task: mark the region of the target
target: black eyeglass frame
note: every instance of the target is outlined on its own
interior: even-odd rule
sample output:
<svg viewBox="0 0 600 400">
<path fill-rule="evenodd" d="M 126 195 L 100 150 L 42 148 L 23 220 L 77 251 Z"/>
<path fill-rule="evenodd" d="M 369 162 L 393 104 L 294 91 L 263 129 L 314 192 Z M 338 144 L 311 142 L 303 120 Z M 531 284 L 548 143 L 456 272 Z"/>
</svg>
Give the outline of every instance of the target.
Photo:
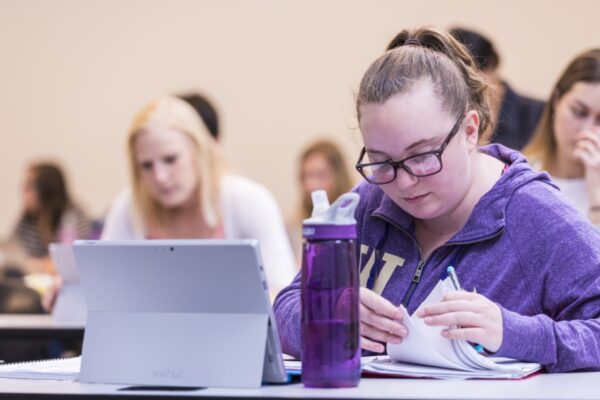
<svg viewBox="0 0 600 400">
<path fill-rule="evenodd" d="M 438 173 L 443 169 L 443 165 L 441 156 L 454 136 L 456 135 L 464 118 L 467 113 L 463 113 L 458 119 L 441 145 L 437 149 L 413 155 L 397 161 L 388 161 L 368 163 L 361 163 L 366 153 L 366 148 L 363 147 L 355 167 L 358 172 L 370 183 L 378 185 L 381 185 L 389 183 L 395 180 L 397 176 L 397 170 L 401 168 L 414 177 L 427 177 Z M 438 158 L 440 167 L 437 171 L 426 174 L 418 174 L 413 171 L 405 164 L 407 160 L 428 155 L 433 154 Z M 393 169 L 394 173 L 392 178 L 383 182 L 378 182 L 374 181 L 364 173 L 364 168 L 374 166 L 383 165 L 388 163 Z"/>
</svg>

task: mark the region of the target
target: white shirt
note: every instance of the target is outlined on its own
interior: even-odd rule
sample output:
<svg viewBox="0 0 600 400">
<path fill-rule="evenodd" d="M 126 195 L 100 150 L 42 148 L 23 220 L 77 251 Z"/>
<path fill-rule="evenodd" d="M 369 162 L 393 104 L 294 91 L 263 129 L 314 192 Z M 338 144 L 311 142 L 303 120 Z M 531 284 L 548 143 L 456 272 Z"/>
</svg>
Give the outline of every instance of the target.
<svg viewBox="0 0 600 400">
<path fill-rule="evenodd" d="M 589 216 L 589 200 L 588 193 L 585 181 L 581 178 L 569 179 L 565 179 L 552 177 L 552 181 L 558 186 L 560 190 L 571 204 L 585 216 Z"/>
<path fill-rule="evenodd" d="M 586 184 L 583 178 L 574 178 L 568 179 L 551 176 L 552 182 L 557 186 L 568 202 L 584 215 L 587 217 L 589 216 L 589 199 Z M 530 160 L 530 164 L 534 170 L 541 171 L 541 163 L 537 160 Z"/>
<path fill-rule="evenodd" d="M 268 284 L 272 292 L 278 292 L 290 283 L 295 274 L 295 262 L 278 205 L 270 192 L 263 186 L 241 176 L 227 175 L 222 178 L 221 185 L 221 210 L 223 221 L 224 235 L 226 239 L 258 239 Z M 107 216 L 101 238 L 103 240 L 142 240 L 146 237 L 142 223 L 136 220 L 131 190 L 130 188 L 122 191 L 115 200 Z"/>
</svg>

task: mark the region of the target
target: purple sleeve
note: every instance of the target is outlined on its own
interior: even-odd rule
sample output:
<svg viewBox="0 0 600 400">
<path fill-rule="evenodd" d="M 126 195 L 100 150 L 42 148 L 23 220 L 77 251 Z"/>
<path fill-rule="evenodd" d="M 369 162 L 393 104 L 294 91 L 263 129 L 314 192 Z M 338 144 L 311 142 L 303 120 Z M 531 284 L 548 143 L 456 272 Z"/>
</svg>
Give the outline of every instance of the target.
<svg viewBox="0 0 600 400">
<path fill-rule="evenodd" d="M 301 357 L 301 280 L 301 274 L 298 274 L 290 285 L 281 291 L 276 298 L 273 306 L 283 352 L 298 358 Z"/>
<path fill-rule="evenodd" d="M 516 253 L 531 293 L 521 293 L 524 299 L 528 297 L 537 310 L 536 314 L 527 316 L 502 308 L 503 326 L 503 342 L 496 355 L 541 363 L 549 372 L 561 372 L 581 370 L 600 370 L 600 232 L 587 221 L 585 217 L 546 191 L 545 201 L 528 207 L 521 204 L 506 222 Z"/>
<path fill-rule="evenodd" d="M 525 361 L 540 362 L 550 372 L 560 372 L 580 370 L 600 370 L 600 319 L 561 321 L 554 321 L 546 315 L 524 316 L 502 308 L 504 341 L 495 356 L 515 358 Z"/>
</svg>

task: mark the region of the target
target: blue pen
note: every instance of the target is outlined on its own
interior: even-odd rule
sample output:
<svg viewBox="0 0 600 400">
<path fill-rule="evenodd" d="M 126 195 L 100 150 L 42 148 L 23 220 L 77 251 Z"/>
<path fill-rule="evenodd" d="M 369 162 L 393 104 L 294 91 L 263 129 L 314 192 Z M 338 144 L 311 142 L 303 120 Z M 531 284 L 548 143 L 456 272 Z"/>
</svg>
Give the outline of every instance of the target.
<svg viewBox="0 0 600 400">
<path fill-rule="evenodd" d="M 448 276 L 449 276 L 454 287 L 457 291 L 461 290 L 461 289 L 456 272 L 453 266 L 448 266 L 447 269 Z M 478 353 L 483 353 L 484 349 L 482 345 L 478 344 L 473 344 L 473 346 Z"/>
<path fill-rule="evenodd" d="M 447 269 L 448 276 L 449 276 L 451 280 L 453 285 L 457 291 L 460 291 L 461 289 L 455 270 L 453 266 L 448 266 Z"/>
</svg>

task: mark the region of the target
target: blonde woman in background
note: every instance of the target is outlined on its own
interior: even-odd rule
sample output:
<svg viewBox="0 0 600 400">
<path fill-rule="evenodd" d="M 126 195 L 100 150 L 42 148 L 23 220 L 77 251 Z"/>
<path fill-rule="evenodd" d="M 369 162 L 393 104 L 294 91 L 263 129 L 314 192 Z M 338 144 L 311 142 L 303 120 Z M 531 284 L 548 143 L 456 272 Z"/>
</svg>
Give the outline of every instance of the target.
<svg viewBox="0 0 600 400">
<path fill-rule="evenodd" d="M 600 49 L 593 49 L 577 56 L 567 67 L 554 87 L 534 136 L 524 152 L 535 168 L 548 171 L 554 182 L 577 209 L 589 217 L 596 226 L 600 226 Z"/>
<path fill-rule="evenodd" d="M 259 241 L 268 282 L 271 292 L 275 293 L 290 282 L 294 273 L 294 262 L 279 209 L 271 193 L 264 187 L 245 178 L 227 173 L 224 161 L 218 147 L 198 115 L 191 106 L 182 100 L 174 97 L 164 97 L 149 102 L 136 116 L 129 132 L 128 149 L 132 186 L 120 194 L 114 203 L 107 217 L 102 237 L 106 240 L 149 239 L 240 239 L 255 238 Z"/>
<path fill-rule="evenodd" d="M 353 186 L 343 154 L 337 145 L 332 141 L 324 139 L 315 142 L 307 147 L 301 154 L 299 160 L 298 173 L 301 195 L 300 206 L 290 217 L 287 225 L 290 238 L 298 264 L 301 265 L 302 231 L 302 221 L 310 216 L 312 211 L 312 204 L 311 195 L 312 191 L 321 189 L 325 190 L 331 203 L 342 194 L 348 192 Z"/>
</svg>

